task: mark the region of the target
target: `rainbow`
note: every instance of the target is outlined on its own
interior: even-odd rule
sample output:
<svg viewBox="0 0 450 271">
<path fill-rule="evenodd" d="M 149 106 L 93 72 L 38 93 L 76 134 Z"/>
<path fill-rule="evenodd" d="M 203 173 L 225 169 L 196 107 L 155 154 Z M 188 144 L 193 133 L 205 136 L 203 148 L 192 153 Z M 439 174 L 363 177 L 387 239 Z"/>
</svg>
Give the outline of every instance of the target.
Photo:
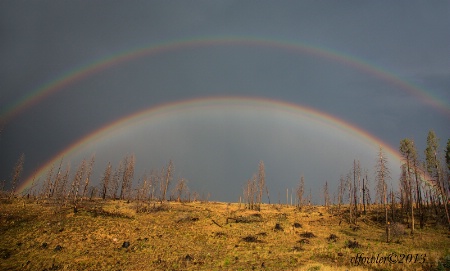
<svg viewBox="0 0 450 271">
<path fill-rule="evenodd" d="M 446 104 L 442 99 L 437 98 L 418 86 L 404 80 L 394 74 L 382 68 L 350 55 L 330 49 L 325 48 L 302 43 L 272 40 L 250 37 L 208 37 L 204 38 L 185 39 L 162 43 L 154 44 L 120 52 L 79 67 L 62 74 L 60 77 L 28 93 L 12 104 L 4 108 L 0 112 L 0 120 L 4 122 L 9 120 L 52 94 L 62 90 L 66 87 L 111 67 L 119 65 L 125 62 L 144 57 L 190 48 L 196 48 L 216 46 L 254 46 L 274 48 L 300 53 L 304 53 L 326 59 L 338 62 L 375 77 L 409 93 L 426 104 L 440 111 L 446 116 L 450 118 L 450 105 Z"/>
<path fill-rule="evenodd" d="M 23 191 L 31 185 L 33 179 L 42 176 L 49 170 L 51 166 L 61 161 L 62 157 L 69 157 L 85 147 L 89 144 L 94 144 L 106 139 L 110 136 L 120 131 L 131 130 L 138 125 L 143 124 L 151 119 L 162 118 L 169 114 L 183 114 L 190 110 L 198 110 L 205 113 L 218 108 L 256 108 L 261 110 L 270 109 L 292 116 L 294 118 L 306 118 L 307 120 L 325 127 L 331 131 L 340 131 L 347 135 L 353 135 L 369 145 L 375 147 L 381 146 L 386 154 L 395 159 L 395 162 L 400 162 L 402 158 L 398 152 L 388 144 L 364 130 L 343 120 L 336 117 L 309 107 L 282 101 L 251 97 L 212 97 L 178 101 L 153 107 L 133 113 L 110 123 L 93 132 L 74 143 L 63 150 L 38 169 L 33 175 L 28 177 L 20 186 L 19 191 Z"/>
</svg>

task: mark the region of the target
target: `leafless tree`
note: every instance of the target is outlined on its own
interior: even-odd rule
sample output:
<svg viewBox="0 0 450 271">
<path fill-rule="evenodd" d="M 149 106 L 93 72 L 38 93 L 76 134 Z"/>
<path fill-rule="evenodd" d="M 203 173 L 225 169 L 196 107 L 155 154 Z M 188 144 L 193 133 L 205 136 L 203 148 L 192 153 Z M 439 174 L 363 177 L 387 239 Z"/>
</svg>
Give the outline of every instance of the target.
<svg viewBox="0 0 450 271">
<path fill-rule="evenodd" d="M 403 164 L 401 166 L 401 173 L 399 181 L 400 198 L 400 202 L 402 214 L 407 212 L 408 198 L 407 190 L 409 192 L 407 172 L 406 166 L 407 165 Z"/>
<path fill-rule="evenodd" d="M 338 210 L 342 209 L 341 208 L 342 202 L 343 204 L 343 199 L 345 191 L 345 178 L 341 175 L 340 177 L 338 189 Z"/>
<path fill-rule="evenodd" d="M 57 188 L 56 195 L 56 197 L 60 203 L 58 204 L 62 205 L 65 201 L 65 196 L 67 193 L 67 183 L 69 178 L 70 172 L 70 164 L 68 164 L 65 170 L 64 174 L 61 174 L 61 179 Z"/>
<path fill-rule="evenodd" d="M 366 208 L 367 204 L 366 204 L 368 199 L 367 196 L 368 195 L 370 194 L 369 188 L 368 171 L 366 168 L 365 172 L 365 176 L 363 179 L 362 190 L 363 208 L 363 214 L 366 215 Z"/>
<path fill-rule="evenodd" d="M 352 194 L 353 194 L 353 190 L 354 188 L 352 184 L 351 177 L 352 173 L 350 171 L 346 176 L 346 185 L 348 193 L 349 211 L 349 223 L 353 223 L 353 203 L 354 205 Z"/>
<path fill-rule="evenodd" d="M 79 198 L 78 197 L 81 182 L 84 178 L 86 171 L 87 163 L 85 159 L 83 159 L 76 172 L 72 182 L 71 188 L 68 194 L 67 199 L 69 202 L 71 199 L 73 206 L 74 204 L 74 211 L 77 211 L 77 206 Z"/>
<path fill-rule="evenodd" d="M 46 177 L 43 184 L 41 188 L 40 198 L 47 198 L 51 195 L 50 194 L 52 183 L 53 173 L 54 169 L 54 165 L 52 164 L 46 175 Z"/>
<path fill-rule="evenodd" d="M 120 161 L 117 167 L 114 172 L 111 182 L 111 195 L 114 201 L 115 200 L 118 198 L 119 187 L 121 187 L 121 183 L 120 182 L 122 174 L 123 176 L 124 166 L 123 161 Z"/>
<path fill-rule="evenodd" d="M 185 180 L 184 178 L 180 178 L 177 183 L 175 188 L 176 192 L 177 201 L 180 202 L 181 202 L 183 193 L 186 193 L 188 191 L 187 180 Z"/>
<path fill-rule="evenodd" d="M 326 208 L 328 208 L 330 203 L 330 199 L 328 186 L 328 182 L 326 182 L 324 186 L 323 192 L 324 194 L 324 203 Z"/>
<path fill-rule="evenodd" d="M 413 141 L 407 138 L 400 141 L 400 152 L 404 160 L 406 167 L 406 176 L 409 190 L 407 191 L 408 195 L 408 206 L 410 211 L 411 223 L 411 234 L 414 234 L 414 216 L 413 195 L 413 190 L 412 179 L 411 174 L 413 170 L 414 160 L 417 159 L 417 153 Z"/>
<path fill-rule="evenodd" d="M 444 202 L 445 213 L 449 227 L 450 227 L 450 217 L 448 204 L 449 200 L 448 195 L 449 194 L 450 178 L 445 181 L 443 166 L 442 168 L 439 157 L 439 140 L 433 130 L 430 130 L 427 137 L 427 148 L 425 149 L 426 163 L 426 168 L 429 175 L 432 179 L 431 181 L 436 184 L 436 188 L 434 192 L 438 194 L 437 200 L 440 202 L 441 197 Z M 450 139 L 447 146 L 446 155 L 446 163 L 449 161 L 450 153 L 448 153 L 450 150 Z M 450 164 L 447 166 L 450 167 Z"/>
<path fill-rule="evenodd" d="M 247 203 L 248 208 L 252 210 L 256 208 L 255 202 L 255 198 L 257 194 L 257 175 L 255 174 L 254 173 L 251 179 L 248 179 L 246 186 L 244 189 L 244 199 Z"/>
<path fill-rule="evenodd" d="M 192 197 L 192 201 L 195 202 L 199 199 L 199 193 L 195 191 L 194 191 L 191 196 Z"/>
<path fill-rule="evenodd" d="M 18 182 L 19 182 L 21 174 L 22 174 L 24 164 L 25 156 L 24 154 L 21 154 L 13 169 L 12 176 L 11 185 L 11 189 L 10 198 L 14 198 L 16 194 L 16 187 Z"/>
<path fill-rule="evenodd" d="M 88 192 L 89 182 L 90 184 L 90 179 L 92 172 L 93 166 L 95 162 L 95 156 L 92 156 L 91 160 L 90 160 L 89 164 L 87 164 L 85 171 L 85 179 L 83 191 L 81 197 L 81 201 L 85 197 L 87 192 Z"/>
<path fill-rule="evenodd" d="M 391 179 L 390 170 L 388 166 L 388 162 L 387 157 L 384 152 L 380 145 L 379 149 L 377 161 L 375 168 L 375 174 L 376 174 L 375 178 L 377 186 L 377 194 L 380 204 L 383 204 L 384 209 L 385 213 L 385 223 L 388 224 L 388 217 L 387 194 L 387 181 Z"/>
<path fill-rule="evenodd" d="M 298 204 L 298 208 L 301 209 L 303 205 L 304 186 L 304 177 L 303 174 L 300 178 L 299 184 L 297 188 L 297 194 Z"/>
<path fill-rule="evenodd" d="M 157 174 L 153 169 L 150 174 L 150 176 L 148 180 L 149 182 L 149 190 L 148 201 L 150 202 L 154 200 L 155 198 L 156 187 L 158 186 L 158 178 Z"/>
<path fill-rule="evenodd" d="M 130 156 L 126 156 L 123 161 L 124 167 L 124 169 L 122 173 L 122 177 L 121 190 L 119 198 L 123 200 L 125 199 L 129 200 L 132 186 L 133 177 L 134 177 L 135 158 L 134 154 Z"/>
<path fill-rule="evenodd" d="M 166 195 L 173 177 L 173 164 L 172 160 L 169 160 L 169 163 L 165 172 L 163 167 L 160 180 L 161 196 L 161 204 L 162 202 L 162 201 L 166 200 Z"/>
<path fill-rule="evenodd" d="M 59 166 L 57 170 L 57 174 L 56 175 L 55 180 L 50 182 L 49 194 L 49 198 L 51 198 L 56 194 L 55 192 L 59 189 L 61 180 L 63 175 L 62 174 L 61 169 L 62 171 L 62 167 L 63 159 L 61 159 Z"/>
<path fill-rule="evenodd" d="M 258 204 L 258 209 L 262 208 L 261 207 L 263 194 L 265 189 L 267 189 L 265 185 L 265 169 L 264 162 L 262 161 L 259 162 L 258 178 L 257 183 L 258 181 L 258 200 L 257 198 Z"/>
<path fill-rule="evenodd" d="M 360 185 L 360 176 L 361 172 L 359 160 L 354 160 L 353 167 L 353 200 L 354 206 L 353 204 L 354 209 L 355 219 L 355 223 L 358 216 L 358 193 Z"/>
<path fill-rule="evenodd" d="M 101 183 L 102 190 L 101 193 L 102 199 L 105 200 L 107 196 L 108 191 L 111 180 L 112 174 L 112 167 L 110 162 L 108 162 L 108 164 L 104 172 Z"/>
</svg>

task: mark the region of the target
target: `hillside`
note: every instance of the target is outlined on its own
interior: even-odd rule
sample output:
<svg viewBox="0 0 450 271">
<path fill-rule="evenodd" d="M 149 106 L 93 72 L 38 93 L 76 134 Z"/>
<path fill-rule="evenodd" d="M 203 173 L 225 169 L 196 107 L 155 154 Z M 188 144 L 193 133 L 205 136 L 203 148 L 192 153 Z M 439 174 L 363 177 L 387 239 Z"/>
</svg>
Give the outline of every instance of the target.
<svg viewBox="0 0 450 271">
<path fill-rule="evenodd" d="M 140 211 L 136 212 L 138 206 L 134 202 L 96 200 L 83 202 L 76 212 L 71 208 L 43 202 L 39 203 L 16 198 L 13 202 L 5 200 L 0 204 L 0 270 L 7 270 L 445 270 L 450 262 L 450 234 L 444 226 L 435 225 L 416 230 L 415 236 L 409 236 L 407 226 L 396 224 L 391 229 L 392 242 L 386 243 L 385 228 L 375 218 L 375 211 L 360 217 L 356 226 L 346 223 L 345 213 L 338 214 L 336 208 L 327 210 L 320 206 L 305 207 L 300 211 L 291 206 L 263 205 L 260 212 L 248 210 L 238 203 L 176 203 L 172 202 L 164 204 L 154 203 L 139 206 Z M 364 257 L 378 256 L 378 263 L 369 263 Z M 384 264 L 379 257 L 387 257 Z"/>
</svg>

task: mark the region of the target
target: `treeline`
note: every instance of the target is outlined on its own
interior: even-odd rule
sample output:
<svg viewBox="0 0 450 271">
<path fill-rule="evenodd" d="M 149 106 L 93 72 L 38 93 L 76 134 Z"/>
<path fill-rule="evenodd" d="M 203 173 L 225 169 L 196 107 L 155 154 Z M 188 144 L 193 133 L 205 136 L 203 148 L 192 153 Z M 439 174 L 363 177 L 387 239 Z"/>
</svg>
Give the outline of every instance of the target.
<svg viewBox="0 0 450 271">
<path fill-rule="evenodd" d="M 375 197 L 372 202 L 370 190 L 371 181 L 366 169 L 362 170 L 359 161 L 354 160 L 352 169 L 345 175 L 341 175 L 339 182 L 337 194 L 337 209 L 340 210 L 343 203 L 349 204 L 348 223 L 356 224 L 359 217 L 366 214 L 366 210 L 375 208 L 378 218 L 388 224 L 395 222 L 406 223 L 413 234 L 417 220 L 421 229 L 433 218 L 433 223 L 447 224 L 450 228 L 449 202 L 450 194 L 450 138 L 447 142 L 445 153 L 440 152 L 439 140 L 433 130 L 429 131 L 423 157 L 421 157 L 413 140 L 408 138 L 401 139 L 399 146 L 399 152 L 402 158 L 401 172 L 396 186 L 392 180 L 389 163 L 381 146 L 376 158 L 373 183 L 375 190 Z M 329 207 L 328 183 L 324 187 L 324 205 Z"/>
<path fill-rule="evenodd" d="M 450 138 L 443 154 L 436 133 L 429 131 L 423 156 L 420 155 L 413 140 L 408 138 L 402 139 L 399 145 L 399 152 L 402 157 L 401 173 L 397 182 L 393 182 L 388 159 L 381 146 L 376 156 L 373 176 L 369 176 L 369 170 L 361 166 L 358 160 L 353 161 L 351 169 L 345 174 L 341 175 L 337 184 L 337 191 L 331 195 L 329 183 L 325 182 L 322 192 L 324 206 L 345 214 L 349 223 L 357 224 L 359 218 L 369 210 L 376 211 L 378 221 L 383 221 L 387 224 L 395 222 L 406 223 L 413 233 L 417 221 L 421 228 L 432 219 L 434 223 L 445 223 L 450 226 L 449 204 L 450 192 Z M 135 167 L 136 159 L 133 154 L 123 158 L 116 167 L 108 163 L 97 185 L 92 184 L 92 172 L 96 157 L 83 160 L 72 176 L 70 164 L 63 166 L 63 160 L 49 169 L 43 180 L 33 180 L 30 188 L 23 192 L 24 196 L 33 198 L 39 201 L 52 202 L 62 206 L 72 205 L 76 208 L 81 201 L 98 197 L 104 199 L 135 201 L 139 207 L 144 202 L 187 201 L 208 201 L 210 194 L 200 196 L 197 192 L 190 192 L 187 179 L 179 178 L 174 182 L 174 166 L 172 160 L 160 169 L 152 170 L 135 181 Z M 246 207 L 253 210 L 260 210 L 263 199 L 266 195 L 270 205 L 269 191 L 266 182 L 264 162 L 260 161 L 257 172 L 244 184 L 242 196 Z M 294 205 L 299 209 L 311 204 L 312 194 L 310 188 L 309 196 L 305 196 L 305 179 L 302 175 L 295 189 L 286 189 L 286 205 Z M 17 196 L 17 188 L 24 165 L 25 157 L 21 155 L 12 171 L 8 191 L 4 181 L 0 182 L 1 197 L 13 198 Z M 278 193 L 278 204 L 281 204 L 280 193 Z"/>
<path fill-rule="evenodd" d="M 22 192 L 22 196 L 33 199 L 41 203 L 50 203 L 60 207 L 73 206 L 75 211 L 83 201 L 98 198 L 105 200 L 122 200 L 135 202 L 137 211 L 147 210 L 150 205 L 145 203 L 157 202 L 162 203 L 169 201 L 209 201 L 210 194 L 200 196 L 196 191 L 191 192 L 188 186 L 188 181 L 184 178 L 179 178 L 174 183 L 174 166 L 171 159 L 166 166 L 158 170 L 151 170 L 150 174 L 145 174 L 135 181 L 135 167 L 136 159 L 134 155 L 127 155 L 115 167 L 109 162 L 104 170 L 99 182 L 94 186 L 92 178 L 92 172 L 95 162 L 95 156 L 82 160 L 75 172 L 71 175 L 71 168 L 69 163 L 64 167 L 62 158 L 58 165 L 52 165 L 43 179 L 33 179 L 31 186 L 27 190 Z M 22 155 L 13 170 L 10 189 L 6 192 L 4 180 L 1 189 L 3 198 L 14 199 L 17 195 L 16 186 L 19 182 L 24 163 L 24 156 Z"/>
<path fill-rule="evenodd" d="M 388 158 L 381 146 L 375 157 L 374 174 L 370 177 L 368 168 L 363 168 L 358 160 L 354 160 L 351 168 L 347 173 L 340 176 L 337 187 L 337 191 L 331 196 L 328 180 L 323 187 L 323 205 L 341 214 L 345 213 L 345 217 L 350 224 L 357 224 L 360 217 L 367 214 L 369 210 L 374 212 L 378 221 L 382 221 L 387 225 L 391 223 L 406 223 L 413 234 L 417 220 L 421 229 L 431 220 L 435 224 L 447 224 L 450 228 L 450 140 L 449 138 L 443 154 L 438 139 L 433 130 L 428 133 L 424 155 L 420 156 L 414 141 L 408 138 L 402 139 L 399 145 L 399 152 L 402 158 L 401 173 L 397 182 L 393 182 Z M 243 188 L 243 198 L 247 208 L 254 210 L 260 210 L 264 193 L 266 194 L 270 204 L 269 192 L 265 182 L 265 174 L 264 163 L 261 161 L 257 172 L 246 183 Z M 302 209 L 306 205 L 311 205 L 311 189 L 308 196 L 305 196 L 305 179 L 302 175 L 296 188 L 292 189 L 286 189 L 286 204 Z M 278 193 L 278 204 L 281 204 L 280 195 Z"/>
</svg>

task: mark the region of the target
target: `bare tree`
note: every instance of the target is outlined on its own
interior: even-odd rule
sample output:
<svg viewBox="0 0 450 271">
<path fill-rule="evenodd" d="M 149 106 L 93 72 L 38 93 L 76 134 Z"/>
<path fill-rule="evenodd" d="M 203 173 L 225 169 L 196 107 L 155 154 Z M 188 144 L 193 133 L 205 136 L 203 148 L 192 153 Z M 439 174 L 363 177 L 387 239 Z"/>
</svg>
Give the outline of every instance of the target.
<svg viewBox="0 0 450 271">
<path fill-rule="evenodd" d="M 406 175 L 408 186 L 409 191 L 407 191 L 408 195 L 408 204 L 410 212 L 411 220 L 411 234 L 414 234 L 414 209 L 412 201 L 413 199 L 413 192 L 412 179 L 411 174 L 413 169 L 414 161 L 417 157 L 417 153 L 413 141 L 407 138 L 400 141 L 400 152 L 404 160 L 406 167 Z"/>
<path fill-rule="evenodd" d="M 61 169 L 62 167 L 63 157 L 60 162 L 54 182 L 50 182 L 49 197 L 50 198 L 54 196 L 55 195 L 55 191 L 59 189 L 59 187 L 62 176 Z"/>
<path fill-rule="evenodd" d="M 328 182 L 326 182 L 324 186 L 324 191 L 323 189 L 324 195 L 324 203 L 326 208 L 328 208 L 330 203 L 330 199 L 328 186 Z"/>
<path fill-rule="evenodd" d="M 255 202 L 255 198 L 257 194 L 257 177 L 254 173 L 251 179 L 248 179 L 246 187 L 244 189 L 244 200 L 248 202 L 247 203 L 248 208 L 252 210 L 256 208 Z"/>
<path fill-rule="evenodd" d="M 345 191 L 345 178 L 341 175 L 340 177 L 338 189 L 338 210 L 342 209 L 341 208 L 342 202 L 343 204 L 343 199 Z"/>
<path fill-rule="evenodd" d="M 25 157 L 24 154 L 21 154 L 13 169 L 12 176 L 11 185 L 11 189 L 10 198 L 14 198 L 16 193 L 16 187 L 18 182 L 19 182 L 21 174 L 22 174 Z"/>
<path fill-rule="evenodd" d="M 385 213 L 385 223 L 388 224 L 388 220 L 387 197 L 387 181 L 391 179 L 390 170 L 388 166 L 388 162 L 387 157 L 384 152 L 380 145 L 379 149 L 377 162 L 375 168 L 375 172 L 376 176 L 375 177 L 377 188 L 377 194 L 380 204 L 383 204 L 384 209 Z"/>
<path fill-rule="evenodd" d="M 40 197 L 41 198 L 48 198 L 50 195 L 52 179 L 53 177 L 54 165 L 52 164 L 47 174 L 43 184 L 41 188 Z"/>
<path fill-rule="evenodd" d="M 150 175 L 149 182 L 149 196 L 148 200 L 151 201 L 153 201 L 155 198 L 156 187 L 158 186 L 158 177 L 157 173 L 153 170 L 152 170 Z"/>
<path fill-rule="evenodd" d="M 354 160 L 353 167 L 353 201 L 354 205 L 355 223 L 358 216 L 358 193 L 360 185 L 360 176 L 361 172 L 359 160 Z"/>
<path fill-rule="evenodd" d="M 439 140 L 435 134 L 434 131 L 430 130 L 427 137 L 427 147 L 425 151 L 426 159 L 426 167 L 427 171 L 435 184 L 439 193 L 438 202 L 442 196 L 444 203 L 444 207 L 447 221 L 450 228 L 450 216 L 448 208 L 448 187 L 450 180 L 445 181 L 444 172 L 441 166 L 439 156 Z M 446 153 L 446 163 L 448 158 L 448 153 Z M 448 151 L 450 140 L 447 146 L 447 151 Z"/>
<path fill-rule="evenodd" d="M 85 179 L 83 191 L 81 197 L 81 201 L 85 197 L 87 192 L 88 192 L 89 182 L 90 184 L 90 179 L 92 172 L 93 166 L 95 162 L 95 156 L 92 156 L 90 161 L 88 165 L 86 167 L 85 171 L 86 171 L 85 175 Z"/>
<path fill-rule="evenodd" d="M 362 190 L 363 208 L 363 214 L 366 215 L 366 204 L 367 196 L 366 196 L 369 192 L 368 185 L 369 187 L 368 180 L 368 172 L 366 168 L 365 173 L 365 178 L 363 178 Z"/>
<path fill-rule="evenodd" d="M 407 212 L 407 201 L 408 203 L 407 195 L 407 191 L 409 191 L 408 182 L 407 171 L 406 166 L 407 165 L 403 164 L 401 166 L 401 173 L 399 181 L 399 186 L 400 192 L 399 190 L 400 196 L 400 203 L 401 207 L 402 215 Z"/>
<path fill-rule="evenodd" d="M 346 176 L 346 185 L 348 193 L 349 211 L 349 223 L 353 223 L 353 196 L 352 198 L 353 188 L 351 178 L 351 172 L 349 172 Z"/>
<path fill-rule="evenodd" d="M 180 178 L 177 183 L 175 188 L 176 192 L 177 201 L 180 202 L 181 202 L 182 197 L 183 193 L 186 193 L 188 191 L 187 180 L 184 179 L 184 178 Z"/>
<path fill-rule="evenodd" d="M 122 175 L 122 182 L 121 186 L 120 199 L 124 200 L 125 199 L 129 200 L 131 191 L 132 183 L 134 175 L 135 159 L 135 155 L 130 155 L 132 156 L 126 156 L 123 161 L 124 167 L 124 169 Z"/>
<path fill-rule="evenodd" d="M 199 198 L 199 193 L 195 191 L 192 193 L 192 201 L 196 202 Z"/>
<path fill-rule="evenodd" d="M 102 190 L 101 193 L 102 199 L 105 200 L 107 196 L 109 186 L 111 181 L 112 173 L 112 167 L 110 162 L 108 162 L 108 164 L 104 172 L 103 177 L 101 183 Z"/>
<path fill-rule="evenodd" d="M 308 199 L 308 205 L 311 206 L 312 196 L 312 191 L 310 187 L 310 189 Z"/>
<path fill-rule="evenodd" d="M 300 179 L 299 184 L 297 188 L 297 194 L 298 204 L 298 208 L 301 209 L 303 205 L 304 186 L 304 176 L 302 175 Z"/>
<path fill-rule="evenodd" d="M 170 185 L 172 179 L 173 171 L 173 164 L 172 160 L 169 160 L 169 165 L 168 163 L 167 169 L 165 173 L 162 177 L 164 176 L 164 179 L 161 180 L 162 193 L 161 198 L 161 202 L 164 200 L 166 200 L 166 195 Z"/>
<path fill-rule="evenodd" d="M 265 184 L 265 169 L 264 162 L 261 160 L 259 163 L 258 178 L 257 182 L 258 182 L 258 204 L 258 209 L 262 208 L 261 207 L 263 194 L 265 189 L 266 189 Z"/>
<path fill-rule="evenodd" d="M 74 212 L 77 212 L 78 196 L 81 183 L 81 182 L 84 178 L 86 171 L 87 163 L 85 159 L 83 159 L 76 172 L 72 182 L 71 188 L 68 195 L 67 200 L 72 200 L 72 204 L 74 205 Z"/>
<path fill-rule="evenodd" d="M 123 174 L 124 168 L 123 161 L 120 161 L 116 169 L 115 170 L 111 182 L 112 180 L 111 187 L 111 195 L 114 201 L 115 200 L 116 200 L 118 196 L 119 188 L 121 185 L 120 181 Z"/>
<path fill-rule="evenodd" d="M 57 187 L 56 196 L 56 197 L 60 202 L 61 206 L 65 201 L 65 196 L 67 192 L 67 183 L 69 178 L 70 172 L 70 164 L 68 164 L 65 170 L 64 174 L 61 175 L 61 179 L 59 183 L 59 187 Z"/>
</svg>

